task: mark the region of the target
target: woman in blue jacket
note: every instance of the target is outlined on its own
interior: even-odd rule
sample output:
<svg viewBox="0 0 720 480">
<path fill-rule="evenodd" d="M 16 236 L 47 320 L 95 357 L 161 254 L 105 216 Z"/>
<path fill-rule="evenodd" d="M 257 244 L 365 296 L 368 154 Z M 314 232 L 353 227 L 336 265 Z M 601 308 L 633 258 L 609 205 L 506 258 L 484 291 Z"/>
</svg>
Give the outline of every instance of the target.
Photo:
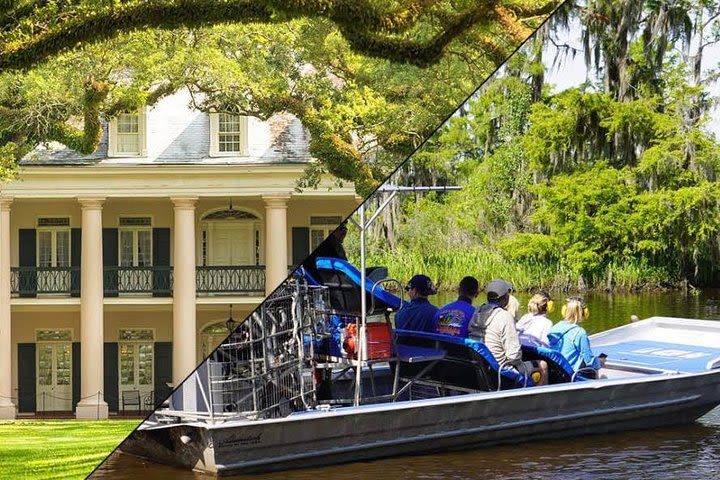
<svg viewBox="0 0 720 480">
<path fill-rule="evenodd" d="M 579 324 L 589 315 L 589 311 L 581 298 L 571 297 L 563 308 L 564 319 L 553 326 L 548 334 L 549 347 L 559 351 L 568 361 L 575 371 L 587 367 L 598 369 L 605 365 L 604 357 L 594 356 L 587 333 Z"/>
</svg>

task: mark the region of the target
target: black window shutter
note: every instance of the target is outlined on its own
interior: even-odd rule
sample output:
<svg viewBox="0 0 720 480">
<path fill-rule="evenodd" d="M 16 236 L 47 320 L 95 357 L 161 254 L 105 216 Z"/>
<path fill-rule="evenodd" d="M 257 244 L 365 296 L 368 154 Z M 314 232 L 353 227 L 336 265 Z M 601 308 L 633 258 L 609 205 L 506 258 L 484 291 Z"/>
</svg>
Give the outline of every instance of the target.
<svg viewBox="0 0 720 480">
<path fill-rule="evenodd" d="M 74 412 L 77 404 L 80 400 L 81 375 L 81 346 L 80 342 L 73 342 L 72 345 L 72 408 Z"/>
<path fill-rule="evenodd" d="M 154 395 L 155 409 L 170 395 L 172 389 L 166 385 L 172 382 L 172 342 L 156 342 L 154 345 Z"/>
<path fill-rule="evenodd" d="M 80 272 L 81 258 L 81 248 L 82 230 L 79 228 L 72 228 L 71 233 L 71 296 L 76 297 L 80 296 L 80 280 L 81 276 Z"/>
<path fill-rule="evenodd" d="M 153 228 L 153 296 L 160 297 L 167 297 L 171 295 L 170 280 L 170 228 Z"/>
<path fill-rule="evenodd" d="M 309 227 L 292 227 L 292 260 L 293 266 L 297 266 L 301 264 L 305 258 L 309 255 L 310 251 Z"/>
<path fill-rule="evenodd" d="M 36 412 L 36 347 L 35 343 L 18 343 L 18 408 L 19 412 Z"/>
<path fill-rule="evenodd" d="M 19 277 L 19 296 L 24 298 L 35 297 L 37 293 L 36 250 L 36 246 L 37 238 L 35 229 L 19 229 L 19 264 L 20 268 Z"/>
<path fill-rule="evenodd" d="M 103 247 L 104 285 L 104 297 L 118 297 L 118 229 L 114 228 L 103 228 L 102 235 Z"/>
<path fill-rule="evenodd" d="M 104 398 L 110 411 L 117 412 L 119 408 L 119 397 L 118 393 L 119 387 L 118 356 L 118 343 L 114 342 L 104 342 Z"/>
</svg>

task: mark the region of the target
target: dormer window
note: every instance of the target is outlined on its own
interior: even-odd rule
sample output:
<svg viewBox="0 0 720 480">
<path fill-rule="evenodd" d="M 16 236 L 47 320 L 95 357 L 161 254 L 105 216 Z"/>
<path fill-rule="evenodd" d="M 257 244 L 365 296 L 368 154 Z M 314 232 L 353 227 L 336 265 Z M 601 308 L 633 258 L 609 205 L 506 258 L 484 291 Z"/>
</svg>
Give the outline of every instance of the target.
<svg viewBox="0 0 720 480">
<path fill-rule="evenodd" d="M 211 113 L 210 116 L 211 137 L 210 142 L 210 156 L 244 156 L 248 154 L 248 118 L 245 116 L 227 113 Z"/>
<path fill-rule="evenodd" d="M 122 113 L 111 119 L 109 124 L 108 153 L 109 157 L 127 157 L 142 156 L 146 155 L 145 132 L 145 113 L 143 109 L 139 112 L 133 113 Z"/>
</svg>

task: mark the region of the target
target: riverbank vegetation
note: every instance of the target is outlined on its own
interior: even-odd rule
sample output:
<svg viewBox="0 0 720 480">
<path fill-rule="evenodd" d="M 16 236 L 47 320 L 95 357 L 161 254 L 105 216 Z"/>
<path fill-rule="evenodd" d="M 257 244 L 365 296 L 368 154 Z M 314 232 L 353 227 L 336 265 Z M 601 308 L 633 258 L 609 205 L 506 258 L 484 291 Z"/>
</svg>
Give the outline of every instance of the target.
<svg viewBox="0 0 720 480">
<path fill-rule="evenodd" d="M 138 424 L 140 420 L 89 421 L 62 420 L 52 421 L 17 421 L 0 423 L 0 460 L 0 478 L 30 479 L 48 479 L 85 478 Z"/>
<path fill-rule="evenodd" d="M 554 17 L 506 64 L 501 73 L 448 122 L 392 179 L 402 185 L 461 185 L 463 191 L 407 196 L 390 207 L 371 235 L 371 262 L 389 265 L 391 274 L 404 280 L 422 271 L 450 287 L 466 273 L 487 280 L 500 275 L 512 280 L 517 288 L 604 289 L 672 288 L 683 285 L 704 286 L 720 284 L 720 192 L 717 181 L 720 165 L 717 98 L 720 28 L 715 20 L 720 13 L 717 1 L 650 2 L 595 0 L 569 6 Z M 579 76 L 574 85 L 560 90 L 546 79 Z M 585 68 L 584 72 L 563 71 L 563 65 Z"/>
</svg>

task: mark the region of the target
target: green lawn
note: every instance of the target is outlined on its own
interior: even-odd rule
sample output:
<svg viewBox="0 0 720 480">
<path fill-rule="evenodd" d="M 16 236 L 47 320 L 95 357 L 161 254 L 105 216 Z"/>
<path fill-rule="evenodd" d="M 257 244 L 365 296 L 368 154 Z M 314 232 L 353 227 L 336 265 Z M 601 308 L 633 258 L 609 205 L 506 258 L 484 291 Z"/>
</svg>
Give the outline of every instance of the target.
<svg viewBox="0 0 720 480">
<path fill-rule="evenodd" d="M 13 478 L 63 479 L 68 478 L 82 479 L 92 471 L 138 424 L 139 420 L 91 421 L 62 420 L 52 421 L 22 421 L 0 422 L 0 479 Z"/>
</svg>

